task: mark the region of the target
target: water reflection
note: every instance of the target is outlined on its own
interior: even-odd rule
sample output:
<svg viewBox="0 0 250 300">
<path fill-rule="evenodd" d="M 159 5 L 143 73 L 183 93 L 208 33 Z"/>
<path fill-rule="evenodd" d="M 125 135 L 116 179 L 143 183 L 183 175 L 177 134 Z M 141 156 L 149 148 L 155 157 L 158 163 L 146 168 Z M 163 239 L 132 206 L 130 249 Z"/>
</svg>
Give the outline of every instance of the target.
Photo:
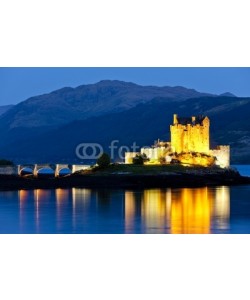
<svg viewBox="0 0 250 300">
<path fill-rule="evenodd" d="M 230 207 L 230 192 L 229 187 L 222 186 L 214 188 L 205 188 L 159 189 L 137 190 L 95 190 L 75 188 L 71 189 L 67 189 L 45 190 L 39 189 L 31 191 L 22 190 L 18 191 L 19 227 L 17 232 L 56 233 L 176 233 L 210 233 L 219 231 L 224 232 L 229 229 Z"/>
<path fill-rule="evenodd" d="M 18 190 L 19 206 L 19 217 L 20 231 L 22 232 L 24 230 L 25 216 L 25 209 L 26 211 L 27 204 L 29 200 L 29 191 L 25 190 L 20 190 L 19 192 Z"/>
<path fill-rule="evenodd" d="M 221 229 L 228 229 L 229 227 L 230 207 L 230 197 L 229 188 L 224 186 L 220 187 L 219 186 L 216 190 L 215 199 L 213 209 L 213 215 L 216 228 Z"/>
<path fill-rule="evenodd" d="M 80 227 L 82 228 L 85 227 L 84 224 L 86 222 L 88 213 L 89 213 L 91 201 L 92 194 L 90 189 L 72 188 L 71 193 L 72 191 L 72 210 L 73 208 L 72 216 L 72 220 L 73 232 L 77 232 L 77 228 Z"/>
<path fill-rule="evenodd" d="M 153 190 L 146 190 L 140 193 L 131 191 L 125 192 L 125 232 L 132 233 L 135 226 L 137 213 L 135 209 L 137 201 L 136 196 L 140 195 L 141 211 L 142 220 L 146 233 L 163 233 L 167 232 L 174 233 L 210 233 L 213 228 L 220 229 L 228 229 L 230 210 L 230 195 L 228 187 L 219 187 L 215 189 L 209 189 L 205 187 L 192 189 L 185 188 L 181 189 Z"/>
<path fill-rule="evenodd" d="M 172 193 L 171 210 L 170 214 L 171 222 L 171 233 L 210 233 L 210 225 L 212 214 L 211 206 L 212 208 L 213 195 L 207 191 L 207 188 L 191 189 L 186 188 L 178 190 L 174 193 Z"/>
<path fill-rule="evenodd" d="M 142 200 L 141 209 L 143 224 L 149 233 L 153 233 L 156 232 L 160 233 L 164 233 L 168 227 L 168 220 L 167 215 L 168 215 L 166 198 L 167 194 L 165 190 L 145 190 L 142 195 Z"/>
<path fill-rule="evenodd" d="M 57 231 L 61 232 L 62 228 L 63 229 L 65 221 L 65 211 L 67 208 L 71 199 L 71 192 L 70 190 L 60 189 L 60 188 L 55 190 L 56 204 L 56 223 Z"/>
</svg>

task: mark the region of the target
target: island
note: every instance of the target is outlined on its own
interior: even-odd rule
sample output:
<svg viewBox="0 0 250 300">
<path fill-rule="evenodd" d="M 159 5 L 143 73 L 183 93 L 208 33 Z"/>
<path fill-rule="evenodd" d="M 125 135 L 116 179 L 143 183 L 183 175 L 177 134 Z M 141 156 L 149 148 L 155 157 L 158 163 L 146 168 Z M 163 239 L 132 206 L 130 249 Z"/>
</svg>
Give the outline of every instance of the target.
<svg viewBox="0 0 250 300">
<path fill-rule="evenodd" d="M 221 145 L 214 149 L 210 149 L 210 136 L 209 131 L 210 121 L 207 116 L 178 117 L 175 113 L 173 119 L 173 125 L 170 125 L 171 141 L 168 142 L 157 140 L 152 147 L 143 147 L 140 152 L 125 152 L 125 162 L 115 163 L 111 163 L 109 155 L 105 152 L 99 157 L 96 164 L 92 166 L 78 165 L 48 165 L 54 171 L 53 176 L 49 176 L 45 177 L 39 176 L 39 168 L 43 168 L 44 164 L 39 167 L 37 164 L 30 166 L 32 170 L 32 174 L 22 175 L 23 166 L 9 166 L 9 174 L 4 173 L 0 173 L 0 190 L 21 189 L 30 189 L 69 188 L 73 187 L 86 188 L 155 188 L 178 187 L 193 187 L 227 185 L 250 184 L 250 177 L 241 176 L 238 171 L 230 166 L 230 149 L 229 145 Z M 71 170 L 71 174 L 64 176 L 60 176 L 60 168 L 66 167 Z M 6 172 L 7 168 L 0 169 Z"/>
<path fill-rule="evenodd" d="M 235 185 L 250 184 L 250 177 L 241 176 L 237 170 L 231 168 L 223 169 L 215 166 L 210 168 L 199 166 L 189 168 L 179 165 L 164 165 L 152 166 L 138 165 L 112 164 L 104 168 L 94 167 L 89 170 L 85 170 L 65 176 L 59 177 L 42 177 L 28 176 L 6 175 L 0 175 L 0 190 L 32 189 L 69 188 L 75 187 L 82 188 L 155 188 L 178 187 L 203 187 L 201 186 Z"/>
</svg>

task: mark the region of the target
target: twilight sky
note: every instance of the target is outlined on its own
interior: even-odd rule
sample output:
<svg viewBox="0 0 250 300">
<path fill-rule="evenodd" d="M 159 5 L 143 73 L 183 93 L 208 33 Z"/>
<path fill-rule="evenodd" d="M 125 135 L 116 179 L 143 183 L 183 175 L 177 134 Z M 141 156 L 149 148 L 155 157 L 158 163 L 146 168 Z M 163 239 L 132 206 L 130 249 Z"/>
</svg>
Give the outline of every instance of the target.
<svg viewBox="0 0 250 300">
<path fill-rule="evenodd" d="M 101 80 L 107 79 L 128 81 L 143 85 L 174 86 L 183 86 L 189 88 L 193 88 L 199 91 L 204 92 L 219 94 L 226 92 L 230 92 L 238 96 L 250 96 L 250 68 L 193 68 L 169 68 L 165 67 L 161 68 L 137 68 L 133 67 L 123 68 L 115 67 L 117 68 L 63 68 L 65 67 L 57 68 L 50 67 L 40 68 L 0 68 L 0 105 L 15 104 L 24 100 L 32 96 L 48 93 L 52 91 L 66 86 L 71 87 L 76 87 L 83 84 L 95 83 Z"/>
</svg>

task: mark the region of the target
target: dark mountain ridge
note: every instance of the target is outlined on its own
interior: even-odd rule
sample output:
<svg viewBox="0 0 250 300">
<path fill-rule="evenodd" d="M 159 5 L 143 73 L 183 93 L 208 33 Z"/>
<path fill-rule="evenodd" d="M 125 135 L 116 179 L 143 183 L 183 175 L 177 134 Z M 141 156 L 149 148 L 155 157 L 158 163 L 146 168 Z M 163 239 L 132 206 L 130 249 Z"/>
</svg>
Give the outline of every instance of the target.
<svg viewBox="0 0 250 300">
<path fill-rule="evenodd" d="M 237 96 L 229 92 L 226 92 L 221 94 L 218 96 L 231 97 L 237 97 Z"/>
<path fill-rule="evenodd" d="M 130 109 L 141 103 L 146 103 L 157 97 L 164 97 L 170 101 L 181 101 L 189 98 L 193 98 L 205 96 L 214 96 L 210 94 L 197 92 L 196 90 L 177 86 L 173 87 L 141 86 L 136 84 L 114 80 L 104 80 L 94 84 L 82 85 L 75 88 L 66 87 L 52 92 L 48 94 L 32 97 L 16 105 L 1 116 L 0 117 L 0 130 L 3 132 L 14 128 L 49 127 L 57 127 L 75 120 L 83 120 L 93 116 L 99 116 L 107 113 L 118 112 Z"/>
<path fill-rule="evenodd" d="M 139 146 L 150 146 L 157 139 L 169 141 L 169 126 L 172 122 L 173 113 L 177 113 L 179 116 L 204 115 L 208 115 L 211 121 L 211 146 L 227 144 L 231 145 L 232 163 L 250 163 L 250 155 L 249 151 L 250 143 L 250 123 L 248 119 L 250 111 L 250 98 L 222 97 L 214 97 L 208 97 L 194 98 L 176 102 L 172 99 L 163 97 L 158 97 L 151 100 L 146 103 L 141 103 L 129 109 L 119 112 L 108 113 L 100 116 L 91 117 L 85 120 L 74 121 L 60 127 L 48 130 L 35 135 L 35 130 L 33 136 L 29 136 L 29 129 L 26 128 L 25 136 L 21 136 L 21 134 L 9 143 L 0 148 L 0 156 L 17 161 L 52 162 L 63 162 L 72 163 L 81 161 L 76 155 L 75 151 L 78 144 L 83 143 L 98 143 L 103 147 L 105 151 L 110 152 L 109 146 L 112 140 L 118 140 L 117 147 L 126 146 L 130 148 L 134 142 Z M 116 149 L 116 158 L 117 160 L 118 154 Z"/>
<path fill-rule="evenodd" d="M 1 106 L 0 107 L 0 116 L 7 112 L 9 110 L 15 106 L 13 105 L 3 105 Z"/>
</svg>

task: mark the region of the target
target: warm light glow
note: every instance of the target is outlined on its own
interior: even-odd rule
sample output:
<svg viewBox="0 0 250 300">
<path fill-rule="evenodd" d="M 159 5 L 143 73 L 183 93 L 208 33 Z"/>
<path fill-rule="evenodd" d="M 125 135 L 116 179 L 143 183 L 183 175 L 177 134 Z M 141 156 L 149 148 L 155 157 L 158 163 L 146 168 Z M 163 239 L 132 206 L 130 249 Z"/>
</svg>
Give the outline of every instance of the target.
<svg viewBox="0 0 250 300">
<path fill-rule="evenodd" d="M 73 206 L 79 205 L 84 206 L 88 206 L 90 201 L 91 195 L 91 191 L 90 189 L 76 188 L 72 188 L 72 194 L 73 202 Z"/>
<path fill-rule="evenodd" d="M 208 118 L 206 117 L 199 123 L 192 124 L 192 120 L 190 118 L 189 124 L 183 124 L 179 123 L 176 115 L 174 115 L 173 125 L 170 126 L 171 140 L 171 144 L 173 151 L 179 153 L 184 152 L 188 152 L 209 153 L 209 130 L 210 122 Z M 191 118 L 195 121 L 195 116 Z"/>
<path fill-rule="evenodd" d="M 180 189 L 177 193 L 173 193 L 172 197 L 171 216 L 171 233 L 210 233 L 211 213 L 211 206 L 213 199 L 207 192 L 207 188 L 199 188 L 197 189 Z"/>
<path fill-rule="evenodd" d="M 136 204 L 135 193 L 131 191 L 125 191 L 125 229 L 126 233 L 133 233 L 134 224 L 136 215 Z"/>
<path fill-rule="evenodd" d="M 143 199 L 141 207 L 141 211 L 142 217 L 147 228 L 151 229 L 157 228 L 161 228 L 162 230 L 160 231 L 164 232 L 164 228 L 166 227 L 166 194 L 165 190 L 161 190 L 157 189 L 155 190 L 145 190 L 143 194 Z"/>
<path fill-rule="evenodd" d="M 26 207 L 27 204 L 29 200 L 29 197 L 31 193 L 31 191 L 25 190 L 19 190 L 18 194 L 19 202 L 19 219 L 21 231 L 23 228 L 25 219 Z"/>
<path fill-rule="evenodd" d="M 19 190 L 19 195 L 20 205 L 26 201 L 27 201 L 29 197 L 30 191 L 26 190 Z"/>
<path fill-rule="evenodd" d="M 37 230 L 37 232 L 39 232 L 40 222 L 40 212 L 42 204 L 46 203 L 50 198 L 51 200 L 51 195 L 52 191 L 50 190 L 41 189 L 38 189 L 34 190 L 34 195 L 35 213 L 35 218 Z"/>
<path fill-rule="evenodd" d="M 214 206 L 214 210 L 213 214 L 215 219 L 216 227 L 220 229 L 226 229 L 228 228 L 230 213 L 230 192 L 229 187 L 225 186 L 216 189 L 215 199 Z"/>
<path fill-rule="evenodd" d="M 230 146 L 219 146 L 215 149 L 210 149 L 210 132 L 209 134 L 210 121 L 208 117 L 203 117 L 199 116 L 197 117 L 193 116 L 189 118 L 179 118 L 177 114 L 174 114 L 173 119 L 173 125 L 170 125 L 170 130 L 171 142 L 161 141 L 158 139 L 152 147 L 145 147 L 140 150 L 141 154 L 145 154 L 149 160 L 144 164 L 151 165 L 158 165 L 164 163 L 170 163 L 175 160 L 180 163 L 186 166 L 200 165 L 206 167 L 217 165 L 223 168 L 230 166 Z M 132 163 L 133 159 L 137 153 L 135 152 L 125 152 L 125 163 L 128 164 Z"/>
<path fill-rule="evenodd" d="M 179 154 L 175 157 L 184 165 L 198 165 L 206 167 L 214 165 L 215 161 L 215 159 L 213 156 L 205 155 L 201 153 L 183 153 Z"/>
<path fill-rule="evenodd" d="M 145 191 L 137 194 L 131 191 L 125 191 L 125 224 L 126 232 L 131 232 L 135 226 L 136 218 L 136 214 L 140 214 L 142 219 L 142 225 L 144 225 L 146 233 L 151 233 L 155 232 L 160 233 L 168 232 L 173 233 L 210 233 L 212 228 L 218 229 L 227 228 L 228 224 L 230 211 L 229 206 L 230 199 L 229 194 L 229 189 L 226 187 L 220 187 L 213 189 L 203 188 L 196 188 L 190 189 L 186 188 L 180 189 L 169 189 L 165 190 L 155 189 Z M 142 209 L 139 212 L 138 208 Z"/>
<path fill-rule="evenodd" d="M 62 189 L 58 188 L 57 190 L 56 188 L 56 200 L 58 205 L 60 205 L 60 203 L 67 201 L 69 199 L 70 191 L 69 189 Z"/>
<path fill-rule="evenodd" d="M 60 229 L 62 226 L 62 219 L 63 211 L 67 202 L 70 200 L 70 196 L 71 190 L 67 189 L 61 189 L 59 188 L 55 190 L 56 202 L 56 219 L 57 229 Z"/>
<path fill-rule="evenodd" d="M 34 190 L 34 194 L 35 206 L 35 218 L 37 233 L 39 230 L 39 207 L 40 191 L 42 190 L 36 189 L 38 190 Z"/>
<path fill-rule="evenodd" d="M 91 203 L 91 199 L 93 191 L 89 189 L 77 188 L 72 188 L 72 224 L 74 229 L 80 224 L 84 225 L 83 224 L 88 222 L 89 210 Z"/>
</svg>

